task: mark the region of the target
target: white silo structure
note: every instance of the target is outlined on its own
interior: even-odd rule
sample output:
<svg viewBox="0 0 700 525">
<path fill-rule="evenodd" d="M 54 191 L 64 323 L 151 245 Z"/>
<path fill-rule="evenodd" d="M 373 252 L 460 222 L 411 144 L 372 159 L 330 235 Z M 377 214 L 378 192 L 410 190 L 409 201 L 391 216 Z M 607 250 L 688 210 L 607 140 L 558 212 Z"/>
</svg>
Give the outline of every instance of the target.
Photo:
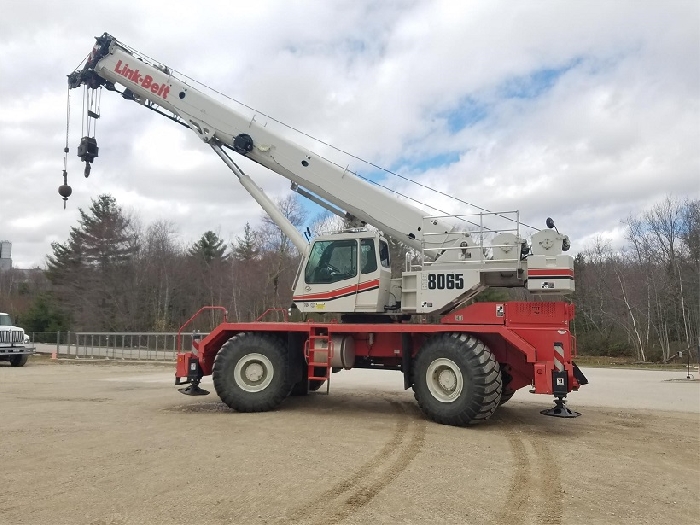
<svg viewBox="0 0 700 525">
<path fill-rule="evenodd" d="M 6 270 L 12 268 L 11 250 L 12 245 L 10 241 L 0 241 L 0 270 Z"/>
</svg>

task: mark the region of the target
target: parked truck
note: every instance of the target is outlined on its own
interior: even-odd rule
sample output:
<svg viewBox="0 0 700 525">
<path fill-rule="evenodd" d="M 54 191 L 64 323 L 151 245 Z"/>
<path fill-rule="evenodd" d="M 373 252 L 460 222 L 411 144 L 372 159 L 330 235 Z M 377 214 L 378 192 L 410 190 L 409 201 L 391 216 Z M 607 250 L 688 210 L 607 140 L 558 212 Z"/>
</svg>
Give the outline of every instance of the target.
<svg viewBox="0 0 700 525">
<path fill-rule="evenodd" d="M 35 349 L 28 336 L 21 327 L 14 326 L 10 315 L 5 313 L 0 313 L 0 361 L 9 361 L 12 367 L 21 367 L 25 365 L 30 355 L 34 353 Z"/>
<path fill-rule="evenodd" d="M 570 246 L 568 237 L 558 232 L 551 219 L 528 240 L 523 236 L 519 212 L 482 212 L 476 215 L 425 212 L 341 166 L 271 130 L 266 115 L 246 116 L 199 89 L 185 76 L 122 43 L 107 33 L 98 38 L 83 67 L 69 74 L 69 88 L 84 87 L 86 100 L 99 100 L 97 90 L 106 89 L 190 129 L 228 166 L 243 186 L 294 244 L 303 258 L 293 288 L 293 308 L 303 313 L 334 313 L 340 322 L 229 322 L 225 320 L 190 350 L 178 353 L 174 383 L 189 385 L 179 390 L 186 395 L 207 395 L 199 385 L 204 376 L 212 375 L 215 389 L 222 401 L 237 411 L 256 412 L 275 409 L 291 394 L 304 394 L 324 384 L 328 393 L 332 372 L 360 368 L 402 371 L 404 389 L 412 388 L 422 412 L 438 423 L 462 426 L 485 421 L 520 388 L 529 387 L 533 393 L 554 395 L 555 407 L 541 412 L 562 418 L 579 415 L 565 407 L 565 396 L 588 382 L 573 361 L 577 346 L 570 330 L 575 306 L 564 301 L 473 303 L 472 298 L 489 286 L 522 287 L 547 300 L 574 292 L 573 258 L 564 253 Z M 349 226 L 344 230 L 306 240 L 255 182 L 234 161 L 239 154 L 285 177 L 297 193 L 343 217 Z M 388 234 L 414 251 L 399 278 L 392 278 Z M 93 133 L 82 137 L 78 151 L 87 177 L 99 150 Z M 84 116 L 89 131 L 101 114 L 89 106 Z M 65 169 L 59 193 L 66 200 L 71 193 Z M 509 227 L 488 228 L 488 220 L 496 218 Z M 440 315 L 438 323 L 425 322 L 428 316 Z"/>
</svg>

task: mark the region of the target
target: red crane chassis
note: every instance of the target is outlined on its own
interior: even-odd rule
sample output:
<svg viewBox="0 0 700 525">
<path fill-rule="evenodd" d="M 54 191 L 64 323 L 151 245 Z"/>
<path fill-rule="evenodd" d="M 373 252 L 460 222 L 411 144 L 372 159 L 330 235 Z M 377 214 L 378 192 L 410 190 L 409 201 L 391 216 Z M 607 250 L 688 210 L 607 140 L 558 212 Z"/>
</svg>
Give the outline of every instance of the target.
<svg viewBox="0 0 700 525">
<path fill-rule="evenodd" d="M 175 384 L 191 384 L 183 393 L 195 394 L 203 392 L 198 385 L 203 376 L 215 374 L 217 356 L 226 343 L 243 334 L 255 334 L 274 337 L 286 347 L 285 373 L 289 375 L 288 384 L 330 382 L 331 372 L 353 367 L 399 370 L 403 372 L 405 389 L 417 386 L 416 363 L 431 341 L 441 337 L 468 337 L 483 344 L 492 355 L 500 374 L 499 397 L 496 406 L 506 401 L 519 389 L 530 385 L 533 393 L 555 395 L 558 406 L 543 413 L 565 417 L 576 415 L 564 406 L 563 397 L 588 382 L 572 360 L 576 355 L 576 342 L 569 325 L 574 316 L 574 305 L 562 302 L 508 302 L 504 303 L 476 303 L 443 316 L 438 324 L 401 322 L 383 323 L 250 322 L 244 323 L 223 322 L 200 341 L 194 341 L 192 351 L 178 353 Z M 334 353 L 338 354 L 340 341 L 352 343 L 354 358 L 351 366 L 334 366 Z M 217 386 L 217 392 L 228 405 L 227 400 Z M 480 417 L 475 417 L 464 423 L 476 422 Z M 472 379 L 467 370 L 465 382 Z M 439 422 L 455 423 L 451 421 L 442 421 L 428 414 Z"/>
</svg>

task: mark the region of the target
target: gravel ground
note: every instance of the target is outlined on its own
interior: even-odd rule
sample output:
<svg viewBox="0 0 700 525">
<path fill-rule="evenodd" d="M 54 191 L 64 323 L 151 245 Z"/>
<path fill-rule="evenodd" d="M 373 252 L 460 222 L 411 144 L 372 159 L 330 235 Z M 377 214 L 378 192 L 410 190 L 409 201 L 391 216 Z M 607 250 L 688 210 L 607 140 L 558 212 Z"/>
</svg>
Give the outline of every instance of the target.
<svg viewBox="0 0 700 525">
<path fill-rule="evenodd" d="M 465 429 L 437 425 L 423 418 L 410 393 L 403 391 L 400 373 L 357 370 L 334 375 L 330 394 L 288 399 L 277 412 L 237 415 L 214 396 L 192 398 L 179 395 L 173 384 L 173 368 L 151 364 L 89 363 L 33 357 L 24 369 L 0 365 L 0 524 L 277 524 L 408 524 L 412 523 L 497 524 L 585 523 L 680 524 L 700 522 L 700 381 L 683 381 L 686 372 L 586 369 L 591 384 L 570 396 L 570 405 L 584 416 L 568 420 L 541 416 L 538 411 L 551 405 L 551 399 L 521 391 L 484 425 Z"/>
</svg>

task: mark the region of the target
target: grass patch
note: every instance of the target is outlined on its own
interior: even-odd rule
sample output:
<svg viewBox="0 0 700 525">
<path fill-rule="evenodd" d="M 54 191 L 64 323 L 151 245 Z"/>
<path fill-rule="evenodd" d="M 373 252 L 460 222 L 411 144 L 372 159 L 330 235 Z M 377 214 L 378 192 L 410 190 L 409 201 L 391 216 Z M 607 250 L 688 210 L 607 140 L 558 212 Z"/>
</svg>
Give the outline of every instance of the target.
<svg viewBox="0 0 700 525">
<path fill-rule="evenodd" d="M 628 368 L 658 370 L 679 369 L 687 369 L 687 361 L 682 361 L 680 358 L 668 363 L 654 362 L 642 362 L 630 357 L 624 357 L 592 356 L 580 355 L 574 360 L 578 366 L 604 368 Z M 691 370 L 695 367 L 697 367 L 697 363 L 691 359 Z"/>
<path fill-rule="evenodd" d="M 142 365 L 152 365 L 172 368 L 174 371 L 176 363 L 175 361 L 138 360 L 134 359 L 106 359 L 103 357 L 89 358 L 80 358 L 68 357 L 60 354 L 58 359 L 52 359 L 50 354 L 41 354 L 37 353 L 30 356 L 28 364 L 45 365 L 83 364 L 101 366 Z"/>
</svg>

